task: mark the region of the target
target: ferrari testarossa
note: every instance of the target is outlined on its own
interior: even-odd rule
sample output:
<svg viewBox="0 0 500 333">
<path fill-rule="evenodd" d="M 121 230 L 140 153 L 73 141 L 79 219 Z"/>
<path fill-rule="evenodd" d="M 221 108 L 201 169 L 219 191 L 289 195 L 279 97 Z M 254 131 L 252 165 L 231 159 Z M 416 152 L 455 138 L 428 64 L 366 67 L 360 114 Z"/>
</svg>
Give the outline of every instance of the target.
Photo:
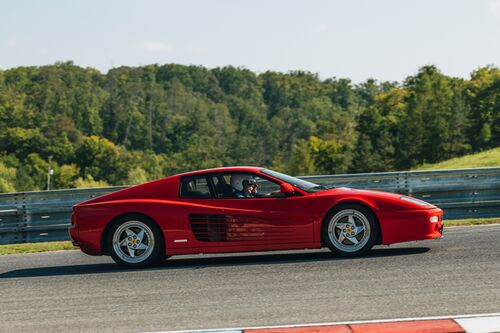
<svg viewBox="0 0 500 333">
<path fill-rule="evenodd" d="M 72 224 L 69 231 L 74 244 L 90 255 L 111 255 L 115 262 L 125 267 L 145 267 L 172 255 L 190 254 L 320 248 L 325 246 L 338 255 L 348 257 L 366 254 L 375 244 L 387 244 L 443 237 L 442 210 L 431 204 L 411 197 L 392 193 L 344 188 L 327 188 L 304 180 L 259 167 L 226 167 L 180 174 L 128 188 L 80 203 L 73 207 Z"/>
</svg>

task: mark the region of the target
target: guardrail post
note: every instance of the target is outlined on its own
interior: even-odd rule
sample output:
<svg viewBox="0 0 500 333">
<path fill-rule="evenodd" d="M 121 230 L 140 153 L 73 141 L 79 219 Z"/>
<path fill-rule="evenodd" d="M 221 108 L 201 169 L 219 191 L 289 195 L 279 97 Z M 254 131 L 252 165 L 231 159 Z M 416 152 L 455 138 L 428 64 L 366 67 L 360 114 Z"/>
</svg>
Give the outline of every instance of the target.
<svg viewBox="0 0 500 333">
<path fill-rule="evenodd" d="M 408 173 L 406 172 L 401 172 L 396 174 L 396 193 L 400 194 L 411 195 L 411 189 L 409 185 Z"/>
<path fill-rule="evenodd" d="M 16 193 L 14 197 L 14 202 L 16 209 L 16 222 L 15 229 L 14 233 L 16 241 L 19 243 L 23 243 L 23 234 L 22 232 L 24 223 L 23 204 L 23 193 Z"/>
<path fill-rule="evenodd" d="M 472 190 L 471 194 L 470 192 L 471 204 L 471 209 L 468 211 L 471 213 L 471 217 L 476 217 L 479 215 L 478 212 L 479 208 L 476 201 L 478 193 L 476 190 Z M 472 179 L 477 178 L 477 175 L 473 174 L 469 174 L 467 178 Z"/>
<path fill-rule="evenodd" d="M 20 209 L 18 208 L 18 212 L 20 210 L 21 212 L 22 223 L 21 226 L 20 233 L 22 237 L 22 243 L 26 243 L 27 242 L 28 230 L 28 223 L 26 209 L 27 202 L 27 197 L 25 192 L 21 192 L 20 195 L 21 202 Z"/>
</svg>

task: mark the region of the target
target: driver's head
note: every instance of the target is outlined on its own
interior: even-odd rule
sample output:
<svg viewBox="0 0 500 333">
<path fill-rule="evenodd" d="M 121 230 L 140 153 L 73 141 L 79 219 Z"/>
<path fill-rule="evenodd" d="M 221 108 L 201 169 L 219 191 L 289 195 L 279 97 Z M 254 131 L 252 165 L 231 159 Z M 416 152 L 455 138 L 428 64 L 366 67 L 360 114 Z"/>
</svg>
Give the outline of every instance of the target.
<svg viewBox="0 0 500 333">
<path fill-rule="evenodd" d="M 243 189 L 245 189 L 245 190 L 256 185 L 256 181 L 253 179 L 246 179 L 242 181 Z"/>
</svg>

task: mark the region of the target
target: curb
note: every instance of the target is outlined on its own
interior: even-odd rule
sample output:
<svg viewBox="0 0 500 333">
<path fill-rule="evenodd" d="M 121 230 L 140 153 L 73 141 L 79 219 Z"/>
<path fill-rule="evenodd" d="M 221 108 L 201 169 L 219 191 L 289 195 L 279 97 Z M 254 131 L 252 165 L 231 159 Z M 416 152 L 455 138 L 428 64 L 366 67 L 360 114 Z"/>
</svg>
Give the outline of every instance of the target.
<svg viewBox="0 0 500 333">
<path fill-rule="evenodd" d="M 411 318 L 405 318 L 385 320 L 356 321 L 331 323 L 305 324 L 277 326 L 239 328 L 196 330 L 167 331 L 157 332 L 155 333 L 487 333 L 500 332 L 500 313 L 493 313 L 489 314 L 466 315 L 435 317 Z"/>
</svg>

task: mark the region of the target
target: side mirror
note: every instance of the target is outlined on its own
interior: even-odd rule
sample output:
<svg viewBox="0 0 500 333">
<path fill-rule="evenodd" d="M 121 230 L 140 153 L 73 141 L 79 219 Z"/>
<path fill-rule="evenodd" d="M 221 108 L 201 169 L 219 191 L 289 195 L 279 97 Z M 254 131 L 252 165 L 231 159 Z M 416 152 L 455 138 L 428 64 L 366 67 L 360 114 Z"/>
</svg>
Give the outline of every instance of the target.
<svg viewBox="0 0 500 333">
<path fill-rule="evenodd" d="M 295 191 L 294 190 L 293 186 L 287 183 L 282 183 L 280 186 L 280 192 L 284 194 L 285 195 L 293 195 Z"/>
</svg>

